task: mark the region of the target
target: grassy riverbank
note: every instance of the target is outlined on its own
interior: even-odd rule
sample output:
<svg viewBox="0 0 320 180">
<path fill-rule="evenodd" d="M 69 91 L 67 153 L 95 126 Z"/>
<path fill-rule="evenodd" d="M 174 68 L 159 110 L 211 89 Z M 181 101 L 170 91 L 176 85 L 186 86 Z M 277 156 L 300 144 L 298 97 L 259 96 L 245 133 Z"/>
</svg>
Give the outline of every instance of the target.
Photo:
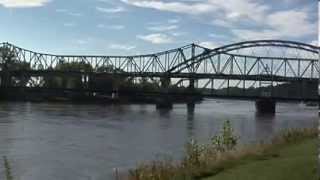
<svg viewBox="0 0 320 180">
<path fill-rule="evenodd" d="M 136 169 L 130 171 L 128 179 L 133 180 L 191 180 L 195 179 L 212 180 L 282 180 L 286 179 L 295 180 L 301 179 L 316 180 L 317 152 L 317 129 L 302 129 L 288 130 L 273 138 L 270 143 L 262 143 L 254 145 L 249 145 L 240 147 L 239 145 L 235 148 L 229 145 L 233 136 L 226 132 L 224 127 L 218 147 L 217 143 L 202 145 L 195 143 L 186 145 L 186 154 L 184 159 L 180 161 L 164 160 L 143 164 Z"/>
<path fill-rule="evenodd" d="M 285 146 L 272 148 L 267 152 L 256 157 L 249 157 L 238 160 L 234 162 L 233 166 L 217 174 L 207 178 L 202 178 L 205 180 L 272 180 L 284 180 L 288 179 L 293 180 L 300 180 L 304 179 L 313 180 L 317 180 L 317 173 L 316 169 L 317 161 L 317 138 L 309 138 L 297 143 L 291 143 Z"/>
</svg>

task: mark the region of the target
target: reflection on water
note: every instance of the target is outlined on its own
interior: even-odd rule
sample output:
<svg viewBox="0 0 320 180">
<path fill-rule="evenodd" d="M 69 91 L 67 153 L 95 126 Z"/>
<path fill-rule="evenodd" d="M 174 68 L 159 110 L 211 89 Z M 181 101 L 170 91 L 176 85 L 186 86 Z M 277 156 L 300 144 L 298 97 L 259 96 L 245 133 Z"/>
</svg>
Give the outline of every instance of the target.
<svg viewBox="0 0 320 180">
<path fill-rule="evenodd" d="M 194 103 L 192 106 L 191 104 L 191 108 L 189 104 L 187 107 L 187 135 L 188 139 L 192 139 L 194 136 L 194 119 L 195 121 L 194 117 L 195 109 Z"/>
<path fill-rule="evenodd" d="M 274 127 L 275 115 L 273 114 L 264 114 L 256 113 L 255 116 L 256 125 L 255 130 L 256 128 L 256 134 L 260 134 L 260 136 L 264 137 L 268 137 L 268 135 L 273 134 L 274 134 Z M 264 140 L 263 138 L 262 140 Z"/>
<path fill-rule="evenodd" d="M 219 131 L 225 120 L 230 120 L 236 132 L 241 138 L 241 142 L 251 142 L 268 138 L 283 128 L 316 127 L 317 123 L 317 108 L 312 108 L 297 104 L 290 104 L 278 103 L 276 116 L 266 116 L 256 115 L 254 102 L 245 101 L 209 100 L 195 106 L 182 104 L 174 106 L 173 110 L 158 110 L 152 105 L 91 105 L 14 103 L 0 103 L 0 156 L 6 155 L 12 164 L 16 179 L 29 180 L 55 180 L 86 179 L 103 180 L 108 179 L 114 167 L 122 169 L 134 167 L 137 162 L 151 160 L 159 154 L 168 154 L 179 158 L 183 152 L 184 144 L 191 138 L 195 138 L 201 142 L 205 142 Z M 0 166 L 1 173 L 4 168 Z"/>
</svg>

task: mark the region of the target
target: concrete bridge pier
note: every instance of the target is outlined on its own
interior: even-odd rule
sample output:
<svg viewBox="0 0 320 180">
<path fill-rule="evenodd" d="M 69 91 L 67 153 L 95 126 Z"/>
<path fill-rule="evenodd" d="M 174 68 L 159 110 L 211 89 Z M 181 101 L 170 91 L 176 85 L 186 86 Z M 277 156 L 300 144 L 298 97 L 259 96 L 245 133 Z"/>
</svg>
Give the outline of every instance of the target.
<svg viewBox="0 0 320 180">
<path fill-rule="evenodd" d="M 256 112 L 259 114 L 275 114 L 276 110 L 276 101 L 272 99 L 266 98 L 262 99 L 260 99 L 256 100 L 255 104 L 256 108 Z"/>
<path fill-rule="evenodd" d="M 162 97 L 159 97 L 156 101 L 156 108 L 158 109 L 171 110 L 173 107 L 173 101 L 169 94 L 169 88 L 171 83 L 171 79 L 169 77 L 165 77 L 160 79 L 161 85 L 161 90 L 163 93 Z"/>
<path fill-rule="evenodd" d="M 195 109 L 195 102 L 188 102 L 187 105 L 187 112 L 190 113 L 194 113 Z"/>
<path fill-rule="evenodd" d="M 164 98 L 162 98 L 157 100 L 156 105 L 156 109 L 164 109 L 169 110 L 173 109 L 173 104 L 172 100 L 168 97 Z"/>
<path fill-rule="evenodd" d="M 3 69 L 3 72 L 0 78 L 0 85 L 2 88 L 6 88 L 10 86 L 11 81 L 11 77 L 9 72 L 5 69 L 4 71 Z"/>
<path fill-rule="evenodd" d="M 114 99 L 118 99 L 119 98 L 119 94 L 118 87 L 114 87 L 112 91 L 111 98 Z"/>
</svg>

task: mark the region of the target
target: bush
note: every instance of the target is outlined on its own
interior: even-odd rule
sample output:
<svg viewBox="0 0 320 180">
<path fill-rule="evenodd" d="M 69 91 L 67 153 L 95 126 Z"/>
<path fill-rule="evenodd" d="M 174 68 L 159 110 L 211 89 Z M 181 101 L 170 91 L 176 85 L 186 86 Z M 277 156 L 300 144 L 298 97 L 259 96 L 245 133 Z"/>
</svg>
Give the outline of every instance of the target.
<svg viewBox="0 0 320 180">
<path fill-rule="evenodd" d="M 13 177 L 11 172 L 11 168 L 8 160 L 6 156 L 3 156 L 4 165 L 5 171 L 6 180 L 13 180 Z"/>
<path fill-rule="evenodd" d="M 137 169 L 129 171 L 129 179 L 134 180 L 148 180 L 181 179 L 186 180 L 204 176 L 204 174 L 211 174 L 213 170 L 219 172 L 221 169 L 217 163 L 218 161 L 218 153 L 229 151 L 234 149 L 237 144 L 238 139 L 235 135 L 232 127 L 230 121 L 225 121 L 222 128 L 221 133 L 213 137 L 211 143 L 207 144 L 199 144 L 196 140 L 192 139 L 186 144 L 185 149 L 185 155 L 183 159 L 180 163 L 173 163 L 173 161 L 154 161 L 148 164 L 140 165 Z"/>
<path fill-rule="evenodd" d="M 199 166 L 200 164 L 200 157 L 203 152 L 205 148 L 203 145 L 199 144 L 196 140 L 192 139 L 187 143 L 185 147 L 186 151 L 186 156 L 185 154 L 184 163 L 182 163 L 186 166 Z"/>
<path fill-rule="evenodd" d="M 215 136 L 211 139 L 212 144 L 217 151 L 222 152 L 233 150 L 236 146 L 238 142 L 238 137 L 234 135 L 234 131 L 231 125 L 230 121 L 225 121 L 223 125 L 223 128 L 220 134 Z"/>
<path fill-rule="evenodd" d="M 210 144 L 199 144 L 196 140 L 192 140 L 187 143 L 185 147 L 186 153 L 182 161 L 164 160 L 154 161 L 150 163 L 144 164 L 135 169 L 130 171 L 126 179 L 133 180 L 190 180 L 199 179 L 217 174 L 235 165 L 237 161 L 247 157 L 256 158 L 265 158 L 268 151 L 272 148 L 290 143 L 300 142 L 306 138 L 313 138 L 317 136 L 317 129 L 300 129 L 287 130 L 274 138 L 271 143 L 253 145 L 235 149 L 239 138 L 234 135 L 234 131 L 231 125 L 230 121 L 225 121 L 222 129 L 220 133 L 212 138 Z"/>
</svg>

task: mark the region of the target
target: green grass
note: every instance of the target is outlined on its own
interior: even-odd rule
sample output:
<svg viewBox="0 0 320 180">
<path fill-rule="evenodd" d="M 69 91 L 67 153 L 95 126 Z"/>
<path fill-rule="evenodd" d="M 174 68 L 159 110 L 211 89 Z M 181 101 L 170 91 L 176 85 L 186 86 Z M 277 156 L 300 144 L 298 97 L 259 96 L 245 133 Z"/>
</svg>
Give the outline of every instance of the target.
<svg viewBox="0 0 320 180">
<path fill-rule="evenodd" d="M 5 174 L 6 180 L 13 180 L 13 177 L 11 172 L 11 168 L 8 160 L 6 156 L 3 156 L 4 167 L 5 169 Z"/>
<path fill-rule="evenodd" d="M 304 180 L 317 180 L 317 172 L 316 168 L 317 164 L 317 138 L 310 138 L 297 143 L 293 143 L 272 148 L 260 155 L 255 157 L 249 156 L 242 159 L 236 161 L 232 163 L 233 165 L 229 168 L 227 168 L 213 176 L 203 179 L 206 180 Z"/>
<path fill-rule="evenodd" d="M 158 160 L 147 163 L 143 163 L 136 168 L 129 171 L 128 178 L 123 178 L 130 180 L 220 180 L 299 180 L 303 179 L 308 180 L 316 180 L 317 174 L 316 168 L 317 166 L 317 129 L 293 129 L 284 131 L 273 138 L 271 142 L 251 145 L 243 145 L 233 149 L 218 149 L 210 144 L 201 144 L 193 143 L 186 147 L 186 152 L 185 156 L 181 161 L 163 160 Z M 230 138 L 222 136 L 222 142 Z"/>
</svg>

